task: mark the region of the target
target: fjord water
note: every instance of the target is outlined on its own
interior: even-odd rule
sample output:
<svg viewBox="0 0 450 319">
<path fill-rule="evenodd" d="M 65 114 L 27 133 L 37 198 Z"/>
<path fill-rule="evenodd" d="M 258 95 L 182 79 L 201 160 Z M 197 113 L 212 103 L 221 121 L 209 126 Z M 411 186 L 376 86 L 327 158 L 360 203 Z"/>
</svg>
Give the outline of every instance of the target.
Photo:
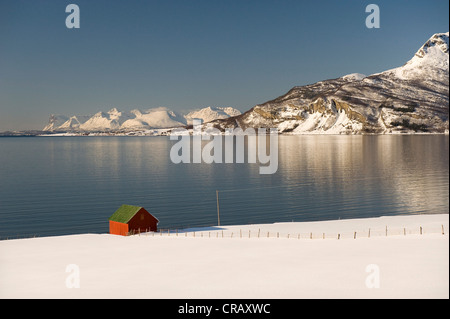
<svg viewBox="0 0 450 319">
<path fill-rule="evenodd" d="M 449 213 L 449 135 L 363 136 L 340 136 L 304 135 L 304 136 L 279 136 L 278 172 L 271 175 L 259 175 L 259 164 L 242 163 L 226 164 L 173 164 L 170 159 L 170 150 L 176 141 L 170 141 L 168 137 L 24 137 L 0 138 L 0 239 L 23 237 L 108 232 L 108 218 L 122 204 L 142 206 L 158 218 L 160 228 L 174 228 L 217 225 L 216 189 L 219 191 L 220 219 L 222 225 L 324 220 L 371 217 L 406 214 L 426 214 Z"/>
</svg>

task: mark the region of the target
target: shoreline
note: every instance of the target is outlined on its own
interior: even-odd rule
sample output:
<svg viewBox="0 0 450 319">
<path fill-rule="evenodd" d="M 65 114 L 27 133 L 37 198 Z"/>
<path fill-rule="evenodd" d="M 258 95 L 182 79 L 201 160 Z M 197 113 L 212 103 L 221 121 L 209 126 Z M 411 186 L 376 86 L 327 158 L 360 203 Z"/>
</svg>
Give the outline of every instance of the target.
<svg viewBox="0 0 450 319">
<path fill-rule="evenodd" d="M 167 129 L 151 129 L 139 131 L 117 132 L 113 131 L 97 132 L 50 132 L 46 133 L 42 131 L 36 132 L 37 131 L 0 132 L 0 137 L 83 137 L 102 136 L 106 137 L 111 136 L 150 137 L 171 136 L 170 131 L 175 128 L 169 128 Z M 278 136 L 315 136 L 319 135 L 328 136 L 393 136 L 432 135 L 442 135 L 449 136 L 449 131 L 447 130 L 443 132 L 426 132 L 404 131 L 383 132 L 379 133 L 354 132 L 346 133 L 345 132 L 339 133 L 332 132 L 328 133 L 325 131 L 318 131 L 294 133 L 288 132 L 279 132 Z M 219 135 L 226 136 L 225 132 Z M 178 136 L 181 134 L 173 134 Z"/>
<path fill-rule="evenodd" d="M 208 299 L 227 298 L 295 298 L 448 298 L 449 278 L 449 214 L 433 215 L 410 215 L 314 222 L 302 222 L 225 226 L 216 230 L 213 236 L 206 236 L 207 232 L 213 233 L 211 228 L 192 228 L 178 234 L 143 234 L 126 237 L 106 234 L 85 234 L 0 241 L 0 298 L 204 298 Z M 369 265 L 379 267 L 381 285 L 376 290 L 366 286 L 366 280 L 370 274 L 366 270 Z M 80 284 L 78 288 L 68 287 L 67 281 L 71 274 L 69 266 L 78 267 Z M 256 229 L 273 232 L 272 237 L 256 236 Z M 309 238 L 308 233 L 320 234 L 325 231 L 331 235 L 324 239 L 319 236 Z M 361 235 L 369 226 L 372 230 L 370 238 Z M 286 234 L 294 234 L 294 230 L 305 235 L 299 238 Z M 389 228 L 388 237 L 383 233 L 387 224 Z M 339 241 L 334 234 L 337 230 L 341 235 Z M 404 227 L 409 230 L 406 235 L 401 232 Z M 238 237 L 239 229 L 243 231 L 244 236 Z M 355 231 L 362 236 L 352 237 Z M 254 236 L 247 237 L 249 229 Z M 422 236 L 419 232 L 418 226 L 422 227 Z M 222 237 L 222 229 L 227 236 Z M 441 225 L 445 233 L 441 234 Z"/>
<path fill-rule="evenodd" d="M 193 226 L 182 228 L 158 228 L 159 231 L 129 235 L 128 237 L 133 236 L 163 236 L 189 233 L 191 237 L 194 232 L 200 235 L 215 232 L 221 232 L 220 237 L 224 233 L 225 237 L 231 237 L 231 234 L 237 235 L 239 230 L 247 232 L 247 238 L 249 229 L 253 238 L 260 230 L 260 237 L 267 237 L 267 230 L 269 233 L 269 238 L 278 232 L 281 237 L 289 235 L 302 238 L 310 237 L 312 231 L 315 238 L 323 238 L 323 231 L 327 231 L 325 238 L 335 238 L 331 236 L 340 234 L 342 238 L 346 238 L 348 234 L 354 235 L 354 231 L 358 233 L 360 237 L 368 237 L 369 228 L 371 237 L 381 235 L 385 236 L 386 226 L 389 226 L 388 231 L 388 235 L 395 235 L 404 234 L 405 229 L 407 234 L 419 234 L 421 225 L 427 225 L 427 232 L 424 228 L 422 233 L 442 233 L 442 225 L 446 231 L 449 227 L 449 213 L 439 213 L 437 214 L 407 214 L 372 217 L 350 218 L 323 220 L 291 222 L 280 222 L 248 224 Z M 52 238 L 69 236 L 92 235 L 111 235 L 108 233 L 100 233 L 88 232 L 86 233 L 79 233 L 55 235 L 40 235 L 34 234 L 28 235 L 4 236 L 7 238 L 0 238 L 0 243 L 3 241 L 37 239 L 40 238 Z"/>
</svg>

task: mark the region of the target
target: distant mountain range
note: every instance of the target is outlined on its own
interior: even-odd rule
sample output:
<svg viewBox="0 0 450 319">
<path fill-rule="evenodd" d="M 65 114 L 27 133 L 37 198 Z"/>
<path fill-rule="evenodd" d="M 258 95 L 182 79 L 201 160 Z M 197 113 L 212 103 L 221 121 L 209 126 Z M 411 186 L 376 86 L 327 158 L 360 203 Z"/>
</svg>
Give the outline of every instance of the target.
<svg viewBox="0 0 450 319">
<path fill-rule="evenodd" d="M 165 108 L 156 108 L 145 111 L 135 110 L 128 112 L 122 112 L 114 108 L 107 112 L 99 112 L 92 116 L 60 116 L 52 115 L 44 131 L 59 132 L 107 132 L 170 128 L 189 126 L 196 117 L 206 123 L 221 130 L 228 128 L 278 128 L 279 133 L 292 134 L 386 134 L 424 132 L 435 133 L 448 133 L 449 125 L 449 33 L 435 33 L 415 54 L 407 63 L 400 67 L 367 76 L 358 73 L 354 73 L 335 79 L 321 81 L 310 85 L 294 87 L 282 96 L 254 107 L 243 114 L 234 108 L 208 107 L 182 115 Z"/>
<path fill-rule="evenodd" d="M 200 119 L 205 123 L 218 119 L 222 119 L 240 115 L 241 112 L 231 107 L 208 107 L 192 111 L 184 115 L 173 111 L 164 107 L 160 107 L 143 111 L 136 109 L 127 112 L 119 111 L 116 107 L 106 112 L 99 112 L 91 116 L 87 115 L 68 116 L 62 115 L 51 115 L 48 123 L 43 130 L 53 132 L 77 132 L 126 131 L 183 127 L 192 124 L 193 119 Z"/>
<path fill-rule="evenodd" d="M 241 115 L 224 119 L 216 120 L 212 124 L 219 129 L 239 127 L 243 128 L 254 127 L 278 128 L 278 132 L 292 134 L 354 134 L 375 133 L 379 134 L 424 132 L 439 133 L 448 133 L 449 123 L 449 32 L 435 34 L 424 44 L 406 64 L 400 67 L 368 76 L 356 73 L 347 75 L 336 79 L 327 80 L 304 86 L 294 87 L 283 96 L 254 107 Z"/>
</svg>

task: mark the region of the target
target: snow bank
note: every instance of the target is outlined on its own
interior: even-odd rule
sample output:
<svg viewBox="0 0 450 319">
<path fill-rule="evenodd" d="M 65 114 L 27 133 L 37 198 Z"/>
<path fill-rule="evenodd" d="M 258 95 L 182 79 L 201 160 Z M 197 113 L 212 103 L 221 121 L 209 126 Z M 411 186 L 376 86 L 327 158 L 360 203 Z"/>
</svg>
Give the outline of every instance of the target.
<svg viewBox="0 0 450 319">
<path fill-rule="evenodd" d="M 0 298 L 257 298 L 449 298 L 449 256 L 448 215 L 417 215 L 333 221 L 214 227 L 193 229 L 169 233 L 149 233 L 126 237 L 104 234 L 90 234 L 0 241 Z"/>
</svg>

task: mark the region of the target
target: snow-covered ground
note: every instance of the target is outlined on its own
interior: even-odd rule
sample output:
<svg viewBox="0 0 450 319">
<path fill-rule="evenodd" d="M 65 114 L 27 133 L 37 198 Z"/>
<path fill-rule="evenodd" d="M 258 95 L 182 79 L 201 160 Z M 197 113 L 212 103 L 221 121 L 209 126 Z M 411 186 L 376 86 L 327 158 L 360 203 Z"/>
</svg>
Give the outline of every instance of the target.
<svg viewBox="0 0 450 319">
<path fill-rule="evenodd" d="M 245 298 L 449 298 L 449 216 L 445 214 L 388 217 L 332 221 L 213 227 L 158 233 L 149 233 L 126 237 L 106 234 L 88 234 L 0 241 L 0 298 L 7 298 Z"/>
</svg>

